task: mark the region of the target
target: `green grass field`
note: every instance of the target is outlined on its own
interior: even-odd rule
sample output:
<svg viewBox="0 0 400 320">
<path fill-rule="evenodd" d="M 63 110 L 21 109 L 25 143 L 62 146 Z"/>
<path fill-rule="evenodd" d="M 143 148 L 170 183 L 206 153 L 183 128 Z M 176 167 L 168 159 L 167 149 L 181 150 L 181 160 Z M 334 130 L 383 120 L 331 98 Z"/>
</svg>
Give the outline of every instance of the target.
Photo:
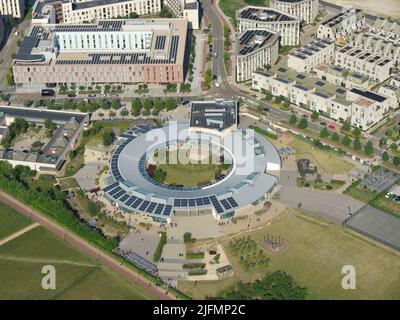
<svg viewBox="0 0 400 320">
<path fill-rule="evenodd" d="M 32 223 L 32 221 L 17 212 L 11 208 L 7 206 L 0 202 L 0 239 L 2 239 L 26 227 Z"/>
<path fill-rule="evenodd" d="M 295 281 L 300 285 L 309 288 L 309 294 L 308 299 L 400 299 L 400 275 L 398 271 L 400 267 L 400 255 L 388 249 L 383 248 L 341 226 L 326 221 L 307 214 L 299 214 L 295 209 L 288 209 L 276 219 L 265 229 L 246 234 L 256 241 L 261 241 L 266 234 L 282 237 L 289 242 L 288 250 L 280 254 L 266 254 L 271 259 L 268 267 L 255 269 L 249 272 L 244 271 L 240 266 L 238 258 L 232 255 L 228 247 L 229 239 L 222 242 L 234 270 L 235 274 L 233 278 L 221 281 L 185 282 L 180 283 L 179 289 L 195 298 L 201 298 L 207 296 L 215 296 L 235 285 L 238 280 L 248 282 L 260 277 L 267 272 L 278 270 L 284 270 L 294 277 Z M 353 265 L 356 269 L 356 290 L 342 290 L 341 285 L 342 274 L 341 270 L 344 265 Z"/>
<path fill-rule="evenodd" d="M 219 0 L 219 5 L 224 14 L 229 17 L 233 19 L 235 18 L 235 14 L 236 10 L 240 9 L 248 5 L 261 6 L 269 6 L 269 0 Z"/>
<path fill-rule="evenodd" d="M 320 173 L 333 174 L 340 174 L 345 173 L 349 171 L 356 166 L 347 161 L 332 151 L 326 151 L 319 149 L 311 144 L 307 142 L 294 137 L 294 140 L 289 144 L 296 150 L 296 159 L 308 159 L 317 166 Z"/>
<path fill-rule="evenodd" d="M 0 249 L 0 299 L 131 299 L 149 299 L 154 298 L 142 289 L 129 283 L 112 270 L 100 264 L 50 233 L 42 227 L 38 227 L 3 245 Z M 41 270 L 44 265 L 53 265 L 56 270 L 56 290 L 43 290 L 41 286 L 42 276 Z"/>
</svg>

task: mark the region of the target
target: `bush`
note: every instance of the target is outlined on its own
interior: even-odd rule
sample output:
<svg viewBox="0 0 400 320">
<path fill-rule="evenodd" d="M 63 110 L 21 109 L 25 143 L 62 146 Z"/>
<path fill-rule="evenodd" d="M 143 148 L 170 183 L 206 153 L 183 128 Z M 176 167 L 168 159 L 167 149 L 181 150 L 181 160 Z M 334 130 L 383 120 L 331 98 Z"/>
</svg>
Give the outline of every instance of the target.
<svg viewBox="0 0 400 320">
<path fill-rule="evenodd" d="M 155 262 L 159 262 L 162 254 L 163 248 L 167 242 L 167 237 L 166 232 L 161 232 L 159 243 L 156 249 L 153 257 L 153 261 Z"/>
</svg>

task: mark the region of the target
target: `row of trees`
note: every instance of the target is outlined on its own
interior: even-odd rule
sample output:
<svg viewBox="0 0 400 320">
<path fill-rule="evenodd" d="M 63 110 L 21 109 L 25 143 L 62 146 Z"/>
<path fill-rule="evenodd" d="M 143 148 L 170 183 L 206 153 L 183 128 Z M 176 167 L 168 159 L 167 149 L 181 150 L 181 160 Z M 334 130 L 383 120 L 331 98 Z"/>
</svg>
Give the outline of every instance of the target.
<svg viewBox="0 0 400 320">
<path fill-rule="evenodd" d="M 44 192 L 41 190 L 30 188 L 26 182 L 26 178 L 36 175 L 36 172 L 29 169 L 28 167 L 18 166 L 14 169 L 8 162 L 0 162 L 0 189 L 11 195 L 22 202 L 55 220 L 60 224 L 72 231 L 81 237 L 101 248 L 110 251 L 116 247 L 118 242 L 116 238 L 107 238 L 98 230 L 90 227 L 85 223 L 81 221 L 67 205 L 65 201 L 65 193 L 57 190 L 51 190 Z"/>
<path fill-rule="evenodd" d="M 172 110 L 176 108 L 178 104 L 177 100 L 171 97 L 164 99 L 159 98 L 149 99 L 151 98 L 142 99 L 136 98 L 132 99 L 131 104 L 132 113 L 134 116 L 138 116 L 142 113 L 144 115 L 148 115 L 152 114 L 154 115 L 158 115 L 160 111 L 165 110 Z"/>
</svg>

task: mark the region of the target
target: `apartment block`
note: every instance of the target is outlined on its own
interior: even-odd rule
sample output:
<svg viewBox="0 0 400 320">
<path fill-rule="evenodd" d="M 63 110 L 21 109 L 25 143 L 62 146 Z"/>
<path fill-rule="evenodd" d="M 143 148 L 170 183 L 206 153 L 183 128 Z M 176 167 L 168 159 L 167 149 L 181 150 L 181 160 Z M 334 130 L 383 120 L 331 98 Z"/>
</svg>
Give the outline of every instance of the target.
<svg viewBox="0 0 400 320">
<path fill-rule="evenodd" d="M 318 28 L 317 33 L 317 38 L 327 38 L 336 39 L 342 36 L 347 36 L 365 24 L 365 17 L 362 11 L 354 8 L 350 8 L 336 15 L 321 23 Z"/>
<path fill-rule="evenodd" d="M 393 60 L 397 65 L 400 61 L 400 35 L 397 40 L 392 37 L 384 37 L 380 35 L 370 32 L 355 32 L 349 36 L 350 42 L 354 47 L 358 47 L 371 52 L 378 54 L 382 56 Z"/>
<path fill-rule="evenodd" d="M 271 0 L 270 5 L 273 8 L 288 13 L 297 17 L 302 21 L 303 21 L 307 24 L 314 21 L 319 12 L 319 0 Z"/>
<path fill-rule="evenodd" d="M 81 85 L 90 86 L 103 83 L 157 83 L 180 83 L 184 82 L 185 67 L 186 43 L 188 24 L 187 19 L 161 19 L 145 20 L 135 19 L 133 20 L 106 20 L 93 24 L 38 26 L 34 26 L 29 36 L 24 38 L 13 65 L 15 81 L 18 87 L 31 88 L 41 88 L 58 85 Z"/>
<path fill-rule="evenodd" d="M 354 48 L 351 44 L 336 51 L 335 58 L 335 64 L 340 67 L 356 72 L 360 74 L 368 76 L 372 81 L 378 82 L 382 82 L 390 77 L 394 66 L 394 62 L 390 59 L 374 53 L 369 51 L 366 51 L 361 48 Z"/>
<path fill-rule="evenodd" d="M 309 72 L 316 67 L 322 64 L 332 62 L 334 59 L 335 46 L 332 40 L 328 38 L 324 39 L 315 39 L 310 43 L 296 50 L 288 55 L 288 67 L 292 68 L 299 72 Z"/>
<path fill-rule="evenodd" d="M 374 24 L 370 27 L 370 32 L 375 35 L 375 36 L 380 37 L 395 44 L 400 44 L 400 25 L 398 21 L 389 21 L 388 19 L 384 19 L 379 17 L 375 20 Z"/>
<path fill-rule="evenodd" d="M 261 92 L 269 91 L 273 96 L 282 96 L 287 98 L 294 104 L 326 115 L 331 118 L 342 122 L 346 121 L 350 121 L 352 125 L 364 130 L 369 128 L 380 121 L 387 115 L 391 106 L 388 98 L 380 94 L 368 90 L 356 88 L 352 88 L 348 90 L 304 73 L 299 73 L 292 69 L 282 66 L 278 66 L 273 68 L 268 72 L 258 70 L 253 73 L 252 88 Z"/>
<path fill-rule="evenodd" d="M 129 17 L 130 13 L 134 12 L 140 15 L 148 15 L 157 13 L 161 11 L 161 0 L 104 0 L 82 1 L 76 2 L 72 0 L 67 1 L 63 1 L 62 6 L 63 22 L 66 23 L 72 24 L 93 22 L 102 20 L 106 20 L 118 17 Z"/>
<path fill-rule="evenodd" d="M 367 89 L 371 88 L 374 84 L 367 76 L 345 69 L 336 65 L 332 64 L 326 65 L 321 65 L 312 70 L 312 74 L 320 79 L 325 80 L 335 85 L 345 88 L 359 87 Z"/>
<path fill-rule="evenodd" d="M 277 32 L 280 36 L 280 41 L 281 45 L 295 45 L 299 44 L 300 38 L 300 19 L 294 16 L 276 9 L 261 7 L 248 6 L 237 11 L 236 16 L 238 31 L 240 33 L 247 29 L 265 29 Z"/>
<path fill-rule="evenodd" d="M 236 77 L 238 82 L 241 82 L 252 79 L 252 72 L 258 69 L 266 67 L 268 65 L 273 66 L 279 57 L 279 37 L 277 33 L 261 29 L 247 29 L 239 35 L 236 40 Z"/>
<path fill-rule="evenodd" d="M 379 87 L 378 92 L 378 93 L 383 95 L 387 97 L 390 101 L 391 106 L 395 109 L 400 106 L 400 74 L 397 75 L 384 84 Z"/>
<path fill-rule="evenodd" d="M 24 14 L 25 6 L 25 1 L 23 0 L 0 0 L 0 15 L 9 15 L 15 18 L 22 18 Z"/>
</svg>

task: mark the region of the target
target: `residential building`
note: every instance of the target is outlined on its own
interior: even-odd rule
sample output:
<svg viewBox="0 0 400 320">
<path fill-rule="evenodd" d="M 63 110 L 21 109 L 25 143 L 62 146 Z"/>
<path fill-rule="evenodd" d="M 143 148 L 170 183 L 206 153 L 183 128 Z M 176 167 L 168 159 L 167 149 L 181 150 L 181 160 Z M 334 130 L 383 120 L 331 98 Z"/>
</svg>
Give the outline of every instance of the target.
<svg viewBox="0 0 400 320">
<path fill-rule="evenodd" d="M 134 12 L 140 15 L 149 15 L 157 13 L 161 11 L 161 0 L 104 0 L 82 1 L 75 1 L 71 0 L 67 1 L 63 0 L 62 5 L 63 23 L 76 24 L 86 22 L 93 22 L 101 20 L 106 20 L 118 17 L 125 17 L 129 18 L 129 14 Z"/>
<path fill-rule="evenodd" d="M 275 64 L 279 55 L 279 37 L 277 33 L 263 29 L 245 29 L 237 38 L 235 42 L 236 44 L 236 80 L 239 82 L 243 82 L 252 78 L 252 72 L 260 68 L 264 68 L 268 65 L 271 66 Z"/>
<path fill-rule="evenodd" d="M 334 59 L 335 46 L 332 40 L 328 38 L 324 39 L 315 39 L 310 43 L 296 50 L 288 55 L 288 67 L 292 68 L 299 72 L 309 72 L 316 67 L 322 64 L 332 62 Z"/>
<path fill-rule="evenodd" d="M 383 38 L 388 41 L 395 44 L 400 44 L 400 23 L 397 21 L 390 21 L 387 19 L 385 19 L 378 17 L 370 28 L 370 32 L 376 36 Z"/>
<path fill-rule="evenodd" d="M 164 0 L 163 5 L 170 9 L 171 12 L 177 17 L 182 17 L 188 19 L 189 23 L 189 28 L 194 29 L 199 29 L 200 21 L 200 8 L 199 4 L 197 0 Z"/>
<path fill-rule="evenodd" d="M 288 98 L 291 103 L 320 113 L 340 122 L 349 121 L 353 125 L 365 130 L 382 120 L 388 113 L 390 107 L 394 107 L 388 98 L 380 94 L 365 89 L 353 88 L 347 90 L 343 87 L 334 85 L 326 81 L 304 73 L 299 73 L 292 69 L 280 66 L 276 66 L 268 72 L 258 70 L 253 72 L 252 89 L 262 92 L 269 92 L 274 96 L 280 96 Z"/>
<path fill-rule="evenodd" d="M 78 85 L 89 86 L 105 83 L 182 83 L 185 77 L 186 43 L 188 23 L 186 19 L 159 19 L 145 20 L 136 19 L 132 20 L 109 20 L 101 21 L 96 24 L 34 26 L 29 36 L 24 38 L 21 46 L 13 64 L 14 78 L 18 87 L 31 88 L 41 88 L 58 85 Z"/>
<path fill-rule="evenodd" d="M 382 56 L 393 60 L 396 65 L 400 62 L 400 35 L 398 40 L 392 37 L 386 37 L 370 32 L 355 32 L 350 35 L 349 39 L 352 46 L 361 48 L 368 51 L 375 53 Z"/>
<path fill-rule="evenodd" d="M 15 18 L 23 18 L 24 14 L 25 6 L 25 1 L 23 0 L 0 0 L 0 16 L 3 15 L 9 15 Z"/>
<path fill-rule="evenodd" d="M 303 21 L 307 24 L 313 22 L 319 12 L 319 0 L 271 0 L 270 6 L 281 11 L 288 13 L 297 17 L 302 21 Z"/>
<path fill-rule="evenodd" d="M 354 8 L 350 8 L 326 20 L 319 25 L 317 32 L 317 38 L 326 38 L 337 39 L 338 37 L 347 36 L 365 24 L 365 17 L 362 11 Z"/>
<path fill-rule="evenodd" d="M 394 64 L 393 60 L 374 53 L 369 51 L 366 51 L 361 48 L 355 48 L 350 45 L 348 45 L 336 51 L 335 58 L 335 64 L 340 67 L 356 72 L 360 74 L 368 76 L 372 81 L 378 82 L 382 82 L 389 78 L 393 70 Z"/>
<path fill-rule="evenodd" d="M 314 75 L 319 78 L 327 81 L 331 83 L 344 88 L 361 87 L 367 89 L 371 88 L 374 84 L 367 76 L 348 70 L 333 64 L 327 65 L 321 65 L 317 67 L 312 71 L 312 75 Z"/>
<path fill-rule="evenodd" d="M 378 93 L 383 95 L 387 97 L 390 101 L 391 107 L 392 105 L 394 110 L 395 109 L 400 106 L 400 74 L 397 75 L 384 84 L 379 87 L 378 92 Z"/>
<path fill-rule="evenodd" d="M 248 6 L 236 12 L 236 17 L 238 29 L 238 33 L 242 33 L 246 29 L 265 29 L 274 31 L 280 34 L 280 45 L 289 45 L 293 46 L 299 44 L 300 38 L 300 20 L 296 17 L 287 13 L 285 13 L 276 9 L 261 7 Z"/>
</svg>

